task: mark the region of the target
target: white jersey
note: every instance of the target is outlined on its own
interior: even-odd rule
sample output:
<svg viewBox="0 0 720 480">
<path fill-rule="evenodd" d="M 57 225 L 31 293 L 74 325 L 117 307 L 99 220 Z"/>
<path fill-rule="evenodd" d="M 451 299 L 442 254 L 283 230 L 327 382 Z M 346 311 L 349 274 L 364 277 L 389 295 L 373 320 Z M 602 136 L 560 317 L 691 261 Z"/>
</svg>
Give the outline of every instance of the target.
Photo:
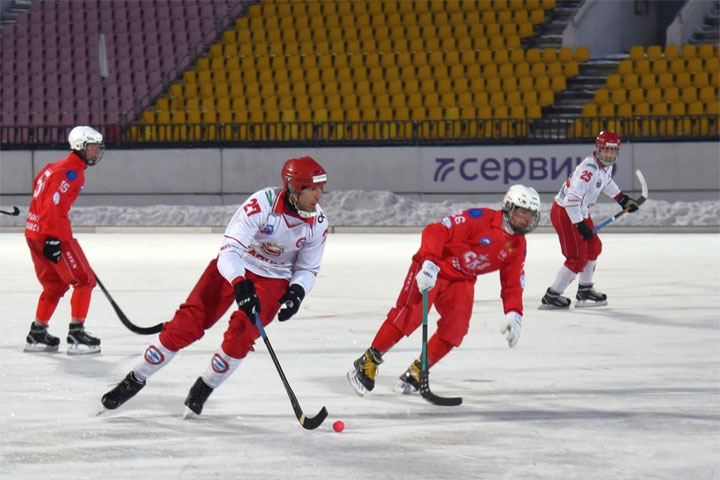
<svg viewBox="0 0 720 480">
<path fill-rule="evenodd" d="M 566 210 L 571 221 L 575 224 L 589 217 L 589 211 L 596 202 L 601 192 L 613 198 L 622 192 L 612 178 L 612 165 L 607 167 L 603 166 L 593 153 L 582 161 L 563 185 L 555 198 L 555 202 Z"/>
<path fill-rule="evenodd" d="M 291 284 L 299 284 L 308 294 L 312 288 L 322 260 L 328 228 L 328 222 L 320 206 L 316 205 L 316 216 L 308 219 L 302 219 L 290 213 L 284 204 L 285 192 L 282 188 L 271 187 L 259 191 L 250 196 L 238 209 L 227 226 L 218 258 L 218 270 L 231 284 L 237 277 L 245 276 L 246 270 L 267 278 L 279 278 L 288 279 Z"/>
</svg>

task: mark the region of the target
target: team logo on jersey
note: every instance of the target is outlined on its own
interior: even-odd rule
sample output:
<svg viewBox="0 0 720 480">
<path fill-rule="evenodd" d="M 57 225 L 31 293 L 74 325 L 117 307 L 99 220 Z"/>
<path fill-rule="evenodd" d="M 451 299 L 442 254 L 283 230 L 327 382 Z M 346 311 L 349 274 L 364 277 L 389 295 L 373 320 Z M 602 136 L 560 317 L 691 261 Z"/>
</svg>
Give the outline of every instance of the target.
<svg viewBox="0 0 720 480">
<path fill-rule="evenodd" d="M 268 243 L 264 243 L 262 244 L 261 245 L 261 249 L 266 253 L 269 255 L 275 256 L 279 256 L 284 252 L 284 248 L 280 245 Z"/>
<path fill-rule="evenodd" d="M 260 229 L 260 233 L 266 235 L 272 235 L 274 232 L 274 225 L 265 225 Z"/>
<path fill-rule="evenodd" d="M 483 212 L 481 209 L 473 208 L 468 210 L 468 215 L 472 218 L 479 218 L 483 216 Z"/>
<path fill-rule="evenodd" d="M 58 205 L 60 200 L 60 194 L 57 192 L 55 192 L 52 198 L 53 204 Z"/>
<path fill-rule="evenodd" d="M 296 243 L 296 247 L 301 248 L 302 248 L 306 245 L 307 241 L 308 240 L 305 237 L 299 238 Z"/>
<path fill-rule="evenodd" d="M 213 370 L 217 373 L 223 374 L 228 371 L 229 367 L 227 363 L 219 354 L 215 353 L 211 361 L 211 366 Z"/>
<path fill-rule="evenodd" d="M 596 184 L 596 188 L 600 188 L 602 185 L 602 179 L 598 179 L 598 180 Z"/>
<path fill-rule="evenodd" d="M 482 245 L 486 246 L 491 244 L 492 242 L 491 238 L 487 237 L 484 237 L 480 239 L 479 243 Z"/>
<path fill-rule="evenodd" d="M 66 176 L 69 181 L 74 181 L 77 177 L 78 175 L 76 171 L 72 170 L 68 170 L 66 173 Z"/>
<path fill-rule="evenodd" d="M 155 345 L 150 345 L 146 350 L 144 354 L 144 360 L 148 363 L 152 365 L 157 365 L 161 364 L 166 360 L 163 354 Z"/>
</svg>

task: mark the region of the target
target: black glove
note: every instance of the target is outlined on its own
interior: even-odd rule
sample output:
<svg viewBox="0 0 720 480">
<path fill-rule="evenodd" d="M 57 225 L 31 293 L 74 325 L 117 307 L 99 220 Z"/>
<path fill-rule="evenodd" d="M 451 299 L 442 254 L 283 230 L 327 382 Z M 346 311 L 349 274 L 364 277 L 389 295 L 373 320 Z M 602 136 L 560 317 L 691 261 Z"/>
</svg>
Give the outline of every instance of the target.
<svg viewBox="0 0 720 480">
<path fill-rule="evenodd" d="M 60 246 L 61 241 L 57 238 L 53 238 L 49 237 L 45 239 L 43 251 L 43 256 L 48 259 L 54 263 L 58 263 L 61 257 L 62 252 Z"/>
<path fill-rule="evenodd" d="M 636 201 L 636 200 L 623 193 L 622 192 L 616 201 L 624 208 L 622 209 L 628 208 L 628 213 L 632 213 L 638 210 L 639 206 Z"/>
<path fill-rule="evenodd" d="M 244 280 L 235 284 L 234 289 L 238 306 L 242 310 L 247 314 L 252 323 L 255 323 L 255 313 L 260 313 L 260 302 L 256 294 L 253 282 L 250 280 Z"/>
<path fill-rule="evenodd" d="M 278 317 L 279 321 L 283 321 L 287 320 L 297 313 L 300 305 L 305 295 L 305 291 L 301 285 L 294 284 L 289 287 L 287 292 L 280 298 L 279 303 L 284 306 L 279 312 Z"/>
<path fill-rule="evenodd" d="M 593 233 L 591 228 L 590 228 L 583 220 L 575 224 L 578 230 L 582 237 L 585 241 L 590 241 L 593 237 Z"/>
</svg>

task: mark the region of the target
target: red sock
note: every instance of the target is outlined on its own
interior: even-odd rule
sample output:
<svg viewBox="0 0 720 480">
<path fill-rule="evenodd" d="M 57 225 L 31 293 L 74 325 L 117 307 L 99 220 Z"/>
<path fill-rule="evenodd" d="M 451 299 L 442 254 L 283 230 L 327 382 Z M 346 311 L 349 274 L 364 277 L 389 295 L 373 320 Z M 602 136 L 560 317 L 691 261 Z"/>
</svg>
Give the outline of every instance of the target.
<svg viewBox="0 0 720 480">
<path fill-rule="evenodd" d="M 440 338 L 436 333 L 429 339 L 427 348 L 428 362 L 428 368 L 429 368 L 436 363 L 446 355 L 453 347 L 453 345 Z"/>
<path fill-rule="evenodd" d="M 378 331 L 371 345 L 383 354 L 390 350 L 403 336 L 402 332 L 390 322 L 385 321 Z"/>
</svg>

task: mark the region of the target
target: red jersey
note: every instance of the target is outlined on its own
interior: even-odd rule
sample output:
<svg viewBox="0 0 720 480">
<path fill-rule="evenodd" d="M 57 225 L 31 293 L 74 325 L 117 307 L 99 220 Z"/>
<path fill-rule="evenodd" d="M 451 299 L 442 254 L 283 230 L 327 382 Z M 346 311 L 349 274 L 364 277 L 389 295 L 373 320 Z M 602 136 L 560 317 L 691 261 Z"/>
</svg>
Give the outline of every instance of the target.
<svg viewBox="0 0 720 480">
<path fill-rule="evenodd" d="M 70 153 L 68 157 L 54 163 L 49 164 L 34 178 L 33 198 L 28 209 L 25 233 L 26 237 L 43 240 L 47 237 L 54 237 L 67 242 L 72 236 L 71 225 L 68 214 L 84 185 L 84 171 L 88 166 L 76 153 Z"/>
<path fill-rule="evenodd" d="M 522 295 L 524 288 L 524 263 L 526 255 L 526 238 L 522 235 L 507 233 L 503 227 L 503 211 L 481 208 L 473 208 L 445 218 L 440 222 L 427 225 L 423 231 L 420 249 L 414 257 L 418 261 L 431 260 L 440 267 L 439 276 L 453 280 L 467 280 L 475 282 L 477 276 L 499 270 L 504 312 L 515 311 L 522 315 L 523 311 Z"/>
</svg>

